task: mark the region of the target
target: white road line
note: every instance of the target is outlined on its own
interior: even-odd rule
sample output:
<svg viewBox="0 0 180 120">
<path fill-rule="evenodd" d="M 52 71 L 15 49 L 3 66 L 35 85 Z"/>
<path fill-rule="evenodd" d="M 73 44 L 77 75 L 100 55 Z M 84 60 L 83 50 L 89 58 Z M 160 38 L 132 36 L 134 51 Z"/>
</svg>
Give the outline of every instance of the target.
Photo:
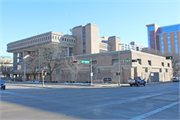
<svg viewBox="0 0 180 120">
<path fill-rule="evenodd" d="M 147 117 L 154 114 L 166 109 L 178 104 L 179 104 L 179 102 L 176 102 L 172 103 L 163 107 L 157 109 L 149 112 L 141 115 L 133 118 L 129 120 L 135 119 L 139 120 L 143 118 Z"/>
</svg>

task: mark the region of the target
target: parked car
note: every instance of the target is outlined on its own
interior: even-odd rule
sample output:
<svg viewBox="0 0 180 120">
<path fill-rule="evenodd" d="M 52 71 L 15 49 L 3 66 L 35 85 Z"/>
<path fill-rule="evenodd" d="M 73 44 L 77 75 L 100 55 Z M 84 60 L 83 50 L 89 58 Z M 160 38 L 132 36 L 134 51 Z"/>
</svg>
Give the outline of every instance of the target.
<svg viewBox="0 0 180 120">
<path fill-rule="evenodd" d="M 0 85 L 1 83 L 1 89 L 5 90 L 6 88 L 6 86 L 3 80 L 1 79 Z"/>
<path fill-rule="evenodd" d="M 146 83 L 145 79 L 144 79 L 140 77 L 134 77 L 134 79 L 132 79 L 132 78 L 128 80 L 128 83 L 131 85 L 129 86 L 135 85 L 137 86 L 144 85 L 145 87 Z"/>
<path fill-rule="evenodd" d="M 179 82 L 179 79 L 177 78 L 173 78 L 173 82 Z"/>
</svg>

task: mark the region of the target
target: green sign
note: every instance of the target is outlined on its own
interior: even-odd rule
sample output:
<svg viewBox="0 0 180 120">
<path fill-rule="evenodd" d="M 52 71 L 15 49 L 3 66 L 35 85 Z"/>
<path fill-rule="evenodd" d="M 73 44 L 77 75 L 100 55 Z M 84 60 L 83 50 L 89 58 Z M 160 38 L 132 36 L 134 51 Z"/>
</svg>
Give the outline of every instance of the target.
<svg viewBox="0 0 180 120">
<path fill-rule="evenodd" d="M 85 63 L 89 64 L 90 62 L 91 61 L 84 60 L 82 61 L 81 62 L 81 63 Z"/>
<path fill-rule="evenodd" d="M 131 62 L 131 60 L 129 59 L 125 60 L 123 61 L 125 62 Z"/>
</svg>

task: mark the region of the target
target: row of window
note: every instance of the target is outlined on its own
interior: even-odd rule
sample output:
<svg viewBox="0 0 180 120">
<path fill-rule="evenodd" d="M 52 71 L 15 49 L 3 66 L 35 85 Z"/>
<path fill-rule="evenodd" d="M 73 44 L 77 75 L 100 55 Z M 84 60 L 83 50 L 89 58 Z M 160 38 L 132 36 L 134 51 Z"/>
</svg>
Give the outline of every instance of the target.
<svg viewBox="0 0 180 120">
<path fill-rule="evenodd" d="M 168 47 L 168 51 L 171 52 L 171 42 L 170 37 L 170 33 L 168 33 L 167 36 Z"/>
<path fill-rule="evenodd" d="M 19 43 L 18 43 L 14 45 L 14 44 L 10 46 L 8 46 L 8 49 L 14 47 L 19 47 L 23 45 L 33 44 L 38 42 L 47 41 L 51 39 L 51 38 L 50 34 L 49 36 L 40 37 L 40 38 L 33 39 Z"/>
<path fill-rule="evenodd" d="M 86 54 L 86 41 L 85 36 L 86 38 L 85 33 L 85 27 L 82 27 L 82 43 L 83 41 L 82 50 L 83 54 Z"/>
<path fill-rule="evenodd" d="M 137 59 L 137 62 L 141 65 L 142 64 L 141 59 Z M 148 65 L 152 66 L 150 65 L 152 65 L 151 60 L 148 60 Z M 164 68 L 164 62 L 161 62 L 161 64 Z M 170 63 L 167 63 L 167 66 L 170 67 Z"/>
<path fill-rule="evenodd" d="M 161 51 L 164 55 L 164 43 L 163 34 L 161 34 Z"/>
<path fill-rule="evenodd" d="M 177 32 L 174 32 L 174 36 L 175 48 L 175 53 L 178 54 L 178 43 Z M 168 48 L 168 52 L 171 52 L 171 42 L 170 33 L 167 33 L 167 38 Z M 164 43 L 163 34 L 160 34 L 161 44 L 161 51 L 164 55 Z M 158 37 L 157 36 L 157 38 L 158 38 Z"/>
<path fill-rule="evenodd" d="M 70 42 L 75 43 L 75 39 L 69 38 L 62 38 L 61 40 L 65 42 Z"/>
<path fill-rule="evenodd" d="M 180 31 L 180 24 L 176 24 L 178 25 L 174 25 L 162 27 L 158 28 L 158 33 L 166 33 L 173 32 Z"/>
<path fill-rule="evenodd" d="M 178 53 L 178 43 L 177 32 L 174 33 L 175 46 L 175 53 Z"/>
<path fill-rule="evenodd" d="M 145 72 L 148 72 L 148 68 L 145 68 Z M 159 69 L 159 72 L 162 72 L 162 69 Z M 167 73 L 168 71 L 168 69 L 164 69 L 166 70 Z"/>
<path fill-rule="evenodd" d="M 49 36 L 45 36 L 34 39 L 29 40 L 19 43 L 10 45 L 9 47 L 8 45 L 8 49 L 15 47 L 19 47 L 25 45 L 34 44 L 38 42 L 47 41 L 51 40 L 51 35 L 47 35 Z M 64 37 L 63 36 L 62 41 L 68 42 L 72 42 L 75 43 L 75 38 L 70 38 Z M 56 39 L 60 40 L 60 36 L 52 35 L 52 39 Z"/>
</svg>

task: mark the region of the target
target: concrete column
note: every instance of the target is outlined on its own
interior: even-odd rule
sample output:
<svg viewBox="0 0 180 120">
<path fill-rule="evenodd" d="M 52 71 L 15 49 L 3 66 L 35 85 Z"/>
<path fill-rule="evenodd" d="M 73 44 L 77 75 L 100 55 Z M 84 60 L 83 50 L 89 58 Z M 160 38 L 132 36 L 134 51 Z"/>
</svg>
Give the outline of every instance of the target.
<svg viewBox="0 0 180 120">
<path fill-rule="evenodd" d="M 67 56 L 69 56 L 69 47 L 67 47 Z"/>
<path fill-rule="evenodd" d="M 40 49 L 39 47 L 39 70 L 41 66 L 40 65 L 40 51 L 41 53 Z M 41 76 L 40 72 L 41 73 L 40 71 L 39 76 L 39 82 L 40 80 Z"/>
<path fill-rule="evenodd" d="M 13 70 L 17 70 L 17 53 L 13 53 Z"/>
</svg>

